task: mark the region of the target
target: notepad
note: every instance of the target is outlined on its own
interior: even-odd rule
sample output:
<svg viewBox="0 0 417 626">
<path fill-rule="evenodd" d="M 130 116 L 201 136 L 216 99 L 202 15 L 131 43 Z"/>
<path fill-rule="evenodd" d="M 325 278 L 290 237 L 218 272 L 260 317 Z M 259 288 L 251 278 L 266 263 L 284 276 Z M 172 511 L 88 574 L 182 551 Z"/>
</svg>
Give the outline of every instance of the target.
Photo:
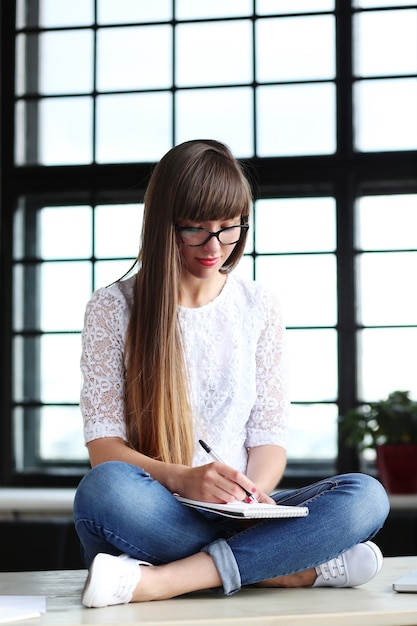
<svg viewBox="0 0 417 626">
<path fill-rule="evenodd" d="M 308 508 L 304 506 L 290 506 L 261 503 L 252 503 L 236 502 L 229 504 L 221 504 L 211 503 L 189 499 L 180 496 L 176 496 L 179 501 L 188 506 L 202 510 L 212 512 L 224 516 L 234 518 L 244 518 L 248 519 L 263 518 L 293 518 L 304 517 L 308 515 Z"/>
</svg>

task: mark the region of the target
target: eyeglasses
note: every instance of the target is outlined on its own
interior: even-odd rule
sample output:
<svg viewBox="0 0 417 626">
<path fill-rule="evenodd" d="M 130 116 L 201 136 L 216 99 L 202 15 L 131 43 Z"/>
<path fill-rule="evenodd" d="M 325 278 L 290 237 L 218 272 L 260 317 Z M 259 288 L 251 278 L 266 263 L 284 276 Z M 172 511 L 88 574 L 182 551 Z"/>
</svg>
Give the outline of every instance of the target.
<svg viewBox="0 0 417 626">
<path fill-rule="evenodd" d="M 176 226 L 178 233 L 183 244 L 192 247 L 196 247 L 204 245 L 213 237 L 216 237 L 220 244 L 227 245 L 232 245 L 238 242 L 244 233 L 249 229 L 249 225 L 237 225 L 235 226 L 225 227 L 216 232 L 213 232 L 205 228 L 199 227 L 184 227 Z"/>
</svg>

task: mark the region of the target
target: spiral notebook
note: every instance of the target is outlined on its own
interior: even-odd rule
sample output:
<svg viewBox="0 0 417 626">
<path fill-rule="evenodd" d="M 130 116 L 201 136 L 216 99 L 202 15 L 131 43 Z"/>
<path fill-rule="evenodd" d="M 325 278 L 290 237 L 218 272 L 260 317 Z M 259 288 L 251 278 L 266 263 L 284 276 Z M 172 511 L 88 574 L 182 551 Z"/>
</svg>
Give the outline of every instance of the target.
<svg viewBox="0 0 417 626">
<path fill-rule="evenodd" d="M 308 508 L 304 506 L 289 506 L 259 503 L 253 503 L 247 504 L 243 502 L 237 502 L 229 504 L 221 504 L 211 503 L 189 499 L 180 496 L 176 496 L 179 501 L 188 506 L 202 510 L 212 512 L 224 516 L 234 518 L 244 518 L 248 519 L 261 518 L 293 518 L 304 517 L 308 515 Z"/>
</svg>

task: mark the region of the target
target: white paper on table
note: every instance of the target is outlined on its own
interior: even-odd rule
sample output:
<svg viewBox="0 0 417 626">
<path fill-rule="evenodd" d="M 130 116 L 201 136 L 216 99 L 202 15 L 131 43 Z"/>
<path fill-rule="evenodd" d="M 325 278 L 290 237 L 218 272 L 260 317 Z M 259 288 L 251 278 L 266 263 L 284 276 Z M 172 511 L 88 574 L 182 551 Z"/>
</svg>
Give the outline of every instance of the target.
<svg viewBox="0 0 417 626">
<path fill-rule="evenodd" d="M 0 622 L 6 622 L 22 620 L 41 616 L 41 614 L 46 612 L 46 598 L 43 596 L 14 596 L 0 596 Z"/>
</svg>

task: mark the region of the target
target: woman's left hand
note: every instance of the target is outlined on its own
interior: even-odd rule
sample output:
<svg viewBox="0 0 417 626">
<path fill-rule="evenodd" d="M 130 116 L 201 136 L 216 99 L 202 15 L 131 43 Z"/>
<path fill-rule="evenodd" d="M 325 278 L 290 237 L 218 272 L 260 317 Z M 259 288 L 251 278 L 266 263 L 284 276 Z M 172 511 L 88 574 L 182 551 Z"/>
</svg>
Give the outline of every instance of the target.
<svg viewBox="0 0 417 626">
<path fill-rule="evenodd" d="M 259 492 L 255 494 L 257 499 L 259 503 L 272 504 L 276 504 L 275 502 L 270 496 L 265 493 L 259 493 Z"/>
</svg>

